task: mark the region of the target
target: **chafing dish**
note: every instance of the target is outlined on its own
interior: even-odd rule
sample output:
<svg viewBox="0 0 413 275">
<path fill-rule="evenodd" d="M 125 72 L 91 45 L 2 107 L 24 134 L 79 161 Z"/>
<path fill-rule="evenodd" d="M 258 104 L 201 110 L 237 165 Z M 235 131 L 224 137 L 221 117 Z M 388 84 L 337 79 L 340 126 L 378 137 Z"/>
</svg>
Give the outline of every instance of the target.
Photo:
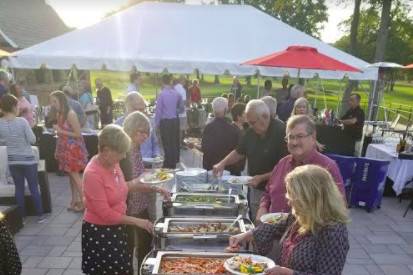
<svg viewBox="0 0 413 275">
<path fill-rule="evenodd" d="M 158 275 L 163 274 L 172 274 L 167 272 L 165 272 L 162 268 L 164 261 L 184 260 L 190 258 L 194 259 L 195 258 L 199 259 L 212 260 L 218 260 L 218 262 L 223 263 L 227 259 L 236 255 L 237 254 L 232 253 L 214 252 L 205 252 L 187 251 L 183 252 L 177 251 L 151 251 L 146 257 L 143 262 L 141 269 L 140 274 L 145 275 L 154 274 Z M 220 268 L 219 263 L 216 267 L 222 270 L 222 273 L 214 273 L 217 274 L 228 274 L 223 267 Z M 197 275 L 208 274 L 213 274 L 211 273 L 196 273 Z M 177 274 L 183 274 L 184 273 L 174 272 L 173 274 Z M 205 267 L 204 265 L 200 267 Z M 187 273 L 189 272 L 185 270 Z"/>
<path fill-rule="evenodd" d="M 230 236 L 246 232 L 255 227 L 249 219 L 240 219 L 228 230 L 229 227 L 237 218 L 221 217 L 172 217 L 170 218 L 160 218 L 155 224 L 156 248 L 164 250 L 185 250 L 208 251 L 223 251 L 228 245 L 228 240 Z M 246 246 L 241 249 L 244 251 L 248 250 L 248 246 Z"/>
<path fill-rule="evenodd" d="M 164 204 L 166 212 L 166 216 L 206 216 L 229 217 L 235 217 L 239 215 L 245 216 L 247 212 L 247 200 L 241 195 L 234 195 L 202 193 L 177 193 L 173 194 L 170 202 L 165 202 Z"/>
<path fill-rule="evenodd" d="M 239 185 L 233 186 L 227 183 L 226 182 L 222 184 L 222 188 L 220 190 L 218 184 L 213 182 L 206 183 L 200 182 L 190 182 L 180 181 L 182 182 L 177 182 L 176 189 L 177 192 L 183 192 L 210 193 L 233 194 L 242 194 L 243 190 L 242 189 L 242 185 Z"/>
</svg>

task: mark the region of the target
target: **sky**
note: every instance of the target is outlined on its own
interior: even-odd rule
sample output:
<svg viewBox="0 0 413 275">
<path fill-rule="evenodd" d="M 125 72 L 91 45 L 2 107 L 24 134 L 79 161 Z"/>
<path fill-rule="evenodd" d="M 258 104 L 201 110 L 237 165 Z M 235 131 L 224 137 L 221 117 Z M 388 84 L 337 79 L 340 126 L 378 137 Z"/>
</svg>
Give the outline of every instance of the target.
<svg viewBox="0 0 413 275">
<path fill-rule="evenodd" d="M 67 26 L 77 28 L 82 28 L 98 22 L 109 12 L 115 10 L 125 4 L 127 0 L 66 0 L 46 0 L 56 11 L 67 25 Z M 321 32 L 321 40 L 328 43 L 332 43 L 339 39 L 342 35 L 342 30 L 339 29 L 338 24 L 349 17 L 352 13 L 352 4 L 342 5 L 337 5 L 338 0 L 327 0 L 326 3 L 328 7 L 328 13 L 329 17 L 328 22 L 324 23 L 324 28 Z M 208 0 L 186 0 L 192 4 L 193 4 Z"/>
</svg>

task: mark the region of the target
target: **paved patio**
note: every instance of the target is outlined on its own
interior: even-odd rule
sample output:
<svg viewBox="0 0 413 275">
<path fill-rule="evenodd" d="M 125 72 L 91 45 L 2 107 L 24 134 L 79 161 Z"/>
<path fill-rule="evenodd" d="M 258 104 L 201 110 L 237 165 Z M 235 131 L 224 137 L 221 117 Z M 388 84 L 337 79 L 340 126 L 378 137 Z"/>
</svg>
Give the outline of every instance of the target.
<svg viewBox="0 0 413 275">
<path fill-rule="evenodd" d="M 413 210 L 408 213 L 407 217 L 403 219 L 402 214 L 407 206 L 407 201 L 400 203 L 394 198 L 384 198 L 382 208 L 370 214 L 361 209 L 351 209 L 352 222 L 349 226 L 350 236 L 350 248 L 345 269 L 343 274 L 352 275 L 359 275 L 370 274 L 374 275 L 387 274 L 396 275 L 413 274 Z M 67 177 L 59 177 L 54 174 L 49 174 L 53 206 L 53 212 L 46 224 L 36 224 L 34 219 L 29 218 L 25 226 L 16 236 L 16 241 L 23 264 L 23 275 L 29 275 L 57 274 L 74 275 L 82 274 L 80 270 L 81 260 L 81 215 L 65 211 L 71 196 Z"/>
</svg>

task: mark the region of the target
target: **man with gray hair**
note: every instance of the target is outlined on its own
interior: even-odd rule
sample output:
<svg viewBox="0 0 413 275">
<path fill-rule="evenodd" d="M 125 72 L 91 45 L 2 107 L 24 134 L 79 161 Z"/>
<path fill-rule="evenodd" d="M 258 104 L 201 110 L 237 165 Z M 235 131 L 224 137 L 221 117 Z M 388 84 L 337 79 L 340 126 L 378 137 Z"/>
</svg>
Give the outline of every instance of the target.
<svg viewBox="0 0 413 275">
<path fill-rule="evenodd" d="M 290 116 L 294 107 L 295 100 L 301 97 L 304 97 L 305 90 L 303 86 L 298 84 L 295 84 L 291 89 L 290 94 L 288 100 L 283 103 L 280 104 L 277 114 L 280 120 L 286 122 Z"/>
<path fill-rule="evenodd" d="M 203 133 L 201 150 L 203 153 L 203 168 L 209 170 L 213 169 L 213 165 L 219 161 L 236 148 L 240 137 L 239 138 L 240 133 L 225 117 L 228 111 L 228 100 L 222 97 L 217 97 L 212 102 L 212 106 L 214 118 L 211 122 L 206 125 Z M 239 166 L 226 165 L 224 168 L 229 171 L 234 175 L 240 175 L 241 170 Z"/>
<path fill-rule="evenodd" d="M 286 133 L 287 146 L 290 154 L 280 160 L 273 170 L 267 186 L 266 191 L 262 197 L 257 215 L 257 220 L 266 213 L 283 212 L 289 212 L 291 208 L 285 196 L 286 192 L 285 185 L 285 179 L 286 175 L 297 167 L 302 165 L 313 164 L 325 168 L 331 175 L 345 200 L 345 191 L 342 178 L 337 164 L 331 159 L 318 151 L 318 145 L 316 137 L 316 126 L 313 120 L 308 115 L 293 115 L 288 119 Z"/>
<path fill-rule="evenodd" d="M 160 156 L 160 151 L 158 139 L 155 132 L 154 127 L 154 119 L 149 117 L 146 111 L 146 105 L 145 101 L 143 97 L 140 93 L 136 92 L 131 92 L 126 96 L 125 101 L 126 113 L 115 121 L 115 124 L 122 126 L 125 119 L 129 114 L 134 112 L 139 111 L 147 116 L 151 124 L 151 128 L 149 137 L 140 145 L 140 151 L 143 158 L 154 158 Z"/>
<path fill-rule="evenodd" d="M 269 109 L 270 115 L 271 118 L 275 119 L 277 115 L 277 100 L 271 96 L 265 96 L 260 99 L 266 104 Z"/>
<path fill-rule="evenodd" d="M 248 162 L 248 173 L 252 178 L 249 183 L 250 189 L 248 195 L 251 217 L 254 221 L 256 211 L 258 208 L 261 197 L 273 168 L 278 162 L 283 157 L 288 153 L 284 139 L 285 135 L 285 125 L 281 121 L 270 118 L 270 112 L 266 104 L 261 100 L 250 100 L 246 107 L 246 117 L 247 121 L 250 126 L 242 137 L 236 149 L 234 150 L 223 159 L 213 166 L 215 175 L 220 175 L 226 166 L 236 163 L 241 160 L 246 158 Z"/>
</svg>

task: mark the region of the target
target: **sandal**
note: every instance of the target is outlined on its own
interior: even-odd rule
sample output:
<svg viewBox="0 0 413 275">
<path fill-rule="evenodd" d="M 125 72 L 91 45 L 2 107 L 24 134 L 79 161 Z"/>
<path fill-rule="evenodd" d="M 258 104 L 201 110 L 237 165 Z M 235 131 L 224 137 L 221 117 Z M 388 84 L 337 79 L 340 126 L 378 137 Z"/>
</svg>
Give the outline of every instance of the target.
<svg viewBox="0 0 413 275">
<path fill-rule="evenodd" d="M 84 208 L 83 204 L 82 204 L 78 202 L 77 204 L 76 202 L 73 208 L 73 211 L 78 213 L 83 212 L 84 212 L 85 208 Z"/>
<path fill-rule="evenodd" d="M 67 207 L 67 211 L 75 211 L 76 210 L 75 206 L 76 208 L 76 203 L 71 203 L 69 207 Z"/>
</svg>

